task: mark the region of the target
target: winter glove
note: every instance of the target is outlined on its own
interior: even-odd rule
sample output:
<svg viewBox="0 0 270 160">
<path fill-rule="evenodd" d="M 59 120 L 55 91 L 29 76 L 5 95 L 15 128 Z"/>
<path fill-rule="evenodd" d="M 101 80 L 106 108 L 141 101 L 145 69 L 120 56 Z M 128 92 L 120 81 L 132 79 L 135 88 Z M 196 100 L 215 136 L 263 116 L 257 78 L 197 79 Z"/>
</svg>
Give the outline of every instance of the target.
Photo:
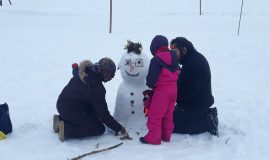
<svg viewBox="0 0 270 160">
<path fill-rule="evenodd" d="M 144 113 L 146 117 L 148 116 L 148 112 L 150 105 L 153 93 L 153 90 L 146 90 L 143 92 L 144 98 L 143 97 L 144 109 Z"/>
<path fill-rule="evenodd" d="M 120 140 L 132 140 L 132 139 L 129 135 L 128 133 L 124 127 L 122 127 L 122 128 L 118 133 L 117 131 L 115 135 L 117 136 L 120 135 L 120 137 L 121 135 Z"/>
</svg>

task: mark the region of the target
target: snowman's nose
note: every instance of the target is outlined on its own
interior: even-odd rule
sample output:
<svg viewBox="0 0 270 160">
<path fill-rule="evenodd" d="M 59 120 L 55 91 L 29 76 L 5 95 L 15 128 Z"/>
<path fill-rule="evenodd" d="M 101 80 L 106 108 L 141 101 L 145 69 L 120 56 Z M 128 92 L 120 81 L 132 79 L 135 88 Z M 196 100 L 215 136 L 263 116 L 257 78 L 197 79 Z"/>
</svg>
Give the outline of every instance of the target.
<svg viewBox="0 0 270 160">
<path fill-rule="evenodd" d="M 134 67 L 134 66 L 131 65 L 130 67 L 130 71 L 133 71 Z"/>
</svg>

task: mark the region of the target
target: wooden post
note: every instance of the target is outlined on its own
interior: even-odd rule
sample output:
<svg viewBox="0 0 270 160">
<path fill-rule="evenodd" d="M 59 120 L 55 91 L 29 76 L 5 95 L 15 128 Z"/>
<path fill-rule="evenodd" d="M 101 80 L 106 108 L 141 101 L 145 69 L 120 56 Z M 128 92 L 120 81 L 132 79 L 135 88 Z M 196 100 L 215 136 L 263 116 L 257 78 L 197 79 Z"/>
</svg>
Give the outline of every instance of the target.
<svg viewBox="0 0 270 160">
<path fill-rule="evenodd" d="M 2 6 L 2 0 L 0 0 L 0 6 Z M 12 5 L 11 0 L 9 0 L 10 5 Z"/>
<path fill-rule="evenodd" d="M 103 149 L 90 152 L 79 156 L 71 159 L 72 160 L 79 160 L 89 155 L 95 154 L 101 152 L 110 150 L 116 148 L 124 143 L 122 142 L 118 144 L 108 148 Z"/>
<path fill-rule="evenodd" d="M 240 31 L 240 26 L 242 13 L 243 4 L 243 0 L 242 0 L 241 9 L 239 22 L 238 31 L 238 36 Z"/>
<path fill-rule="evenodd" d="M 110 20 L 109 29 L 109 33 L 113 32 L 112 31 L 112 0 L 110 0 Z"/>
<path fill-rule="evenodd" d="M 200 1 L 200 15 L 202 15 L 201 6 L 201 0 Z"/>
</svg>

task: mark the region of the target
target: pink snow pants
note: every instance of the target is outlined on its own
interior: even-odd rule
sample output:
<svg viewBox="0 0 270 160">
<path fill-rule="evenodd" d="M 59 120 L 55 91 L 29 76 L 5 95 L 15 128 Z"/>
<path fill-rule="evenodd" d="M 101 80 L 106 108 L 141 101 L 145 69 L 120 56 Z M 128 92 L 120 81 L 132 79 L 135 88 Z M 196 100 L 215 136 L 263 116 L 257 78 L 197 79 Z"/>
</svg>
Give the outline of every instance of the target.
<svg viewBox="0 0 270 160">
<path fill-rule="evenodd" d="M 175 106 L 177 95 L 177 88 L 174 84 L 170 86 L 161 86 L 154 89 L 154 93 L 151 102 L 150 107 L 148 111 L 148 119 L 147 123 L 148 133 L 144 138 L 144 139 L 147 143 L 154 144 L 161 144 L 161 140 L 168 142 L 169 142 L 174 128 L 173 118 L 173 114 Z"/>
</svg>

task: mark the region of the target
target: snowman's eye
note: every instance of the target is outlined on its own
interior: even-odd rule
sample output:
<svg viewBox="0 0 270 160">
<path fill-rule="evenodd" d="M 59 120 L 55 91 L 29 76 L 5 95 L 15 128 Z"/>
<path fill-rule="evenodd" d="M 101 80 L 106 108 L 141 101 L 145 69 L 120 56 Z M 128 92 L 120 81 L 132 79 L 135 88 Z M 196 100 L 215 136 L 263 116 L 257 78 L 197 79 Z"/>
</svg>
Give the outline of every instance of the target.
<svg viewBox="0 0 270 160">
<path fill-rule="evenodd" d="M 135 65 L 137 67 L 143 67 L 143 60 L 141 59 L 137 59 Z"/>
<path fill-rule="evenodd" d="M 131 62 L 130 60 L 125 60 L 125 65 L 130 66 Z"/>
</svg>

